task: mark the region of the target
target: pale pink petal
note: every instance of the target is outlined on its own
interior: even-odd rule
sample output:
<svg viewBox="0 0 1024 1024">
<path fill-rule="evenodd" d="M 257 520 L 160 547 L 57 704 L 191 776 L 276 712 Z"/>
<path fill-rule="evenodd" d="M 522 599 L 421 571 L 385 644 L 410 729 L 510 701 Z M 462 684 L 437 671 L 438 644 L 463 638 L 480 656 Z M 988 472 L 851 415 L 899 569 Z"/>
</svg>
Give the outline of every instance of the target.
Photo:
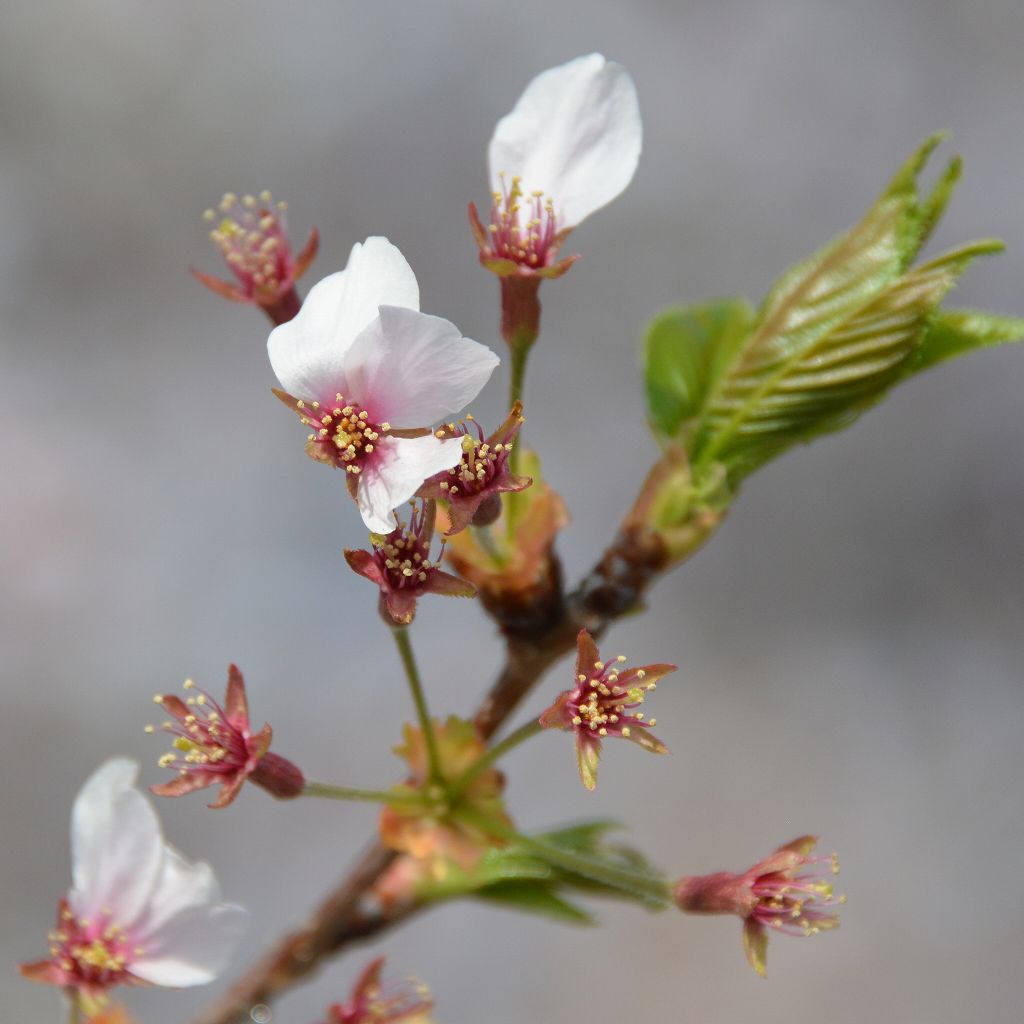
<svg viewBox="0 0 1024 1024">
<path fill-rule="evenodd" d="M 379 444 L 377 457 L 365 466 L 359 477 L 357 492 L 358 508 L 368 529 L 376 533 L 387 534 L 397 526 L 394 510 L 410 499 L 428 477 L 455 466 L 462 458 L 461 438 L 438 439 L 431 434 L 420 438 L 383 438 Z"/>
<path fill-rule="evenodd" d="M 525 196 L 538 189 L 554 202 L 559 228 L 572 227 L 622 193 L 635 173 L 642 145 L 642 128 L 635 85 L 625 68 L 595 53 L 542 72 L 531 81 L 512 111 L 498 122 L 488 152 L 491 187 L 501 192 L 500 173 L 521 177 Z"/>
<path fill-rule="evenodd" d="M 498 356 L 485 346 L 462 336 L 457 327 L 447 320 L 408 309 L 386 305 L 381 307 L 379 316 L 364 329 L 349 350 L 345 362 L 345 376 L 352 394 L 377 422 L 386 422 L 398 429 L 426 426 L 457 412 L 478 395 L 499 362 Z"/>
<path fill-rule="evenodd" d="M 245 929 L 247 916 L 243 908 L 230 904 L 187 907 L 148 936 L 138 958 L 132 963 L 131 973 L 144 981 L 166 987 L 188 987 L 210 982 L 223 971 Z"/>
<path fill-rule="evenodd" d="M 210 866 L 202 862 L 192 864 L 171 847 L 167 845 L 161 872 L 153 889 L 147 909 L 137 922 L 134 935 L 142 942 L 185 908 L 220 902 L 220 890 Z"/>
<path fill-rule="evenodd" d="M 419 291 L 415 276 L 401 252 L 384 237 L 372 237 L 353 246 L 346 268 L 321 280 L 309 292 L 298 314 L 290 321 L 275 328 L 268 339 L 268 352 L 273 369 L 283 388 L 295 397 L 310 400 L 332 400 L 336 393 L 348 391 L 343 369 L 345 356 L 357 336 L 377 316 L 380 305 L 390 305 L 419 309 Z"/>
<path fill-rule="evenodd" d="M 71 837 L 73 889 L 69 895 L 69 905 L 76 916 L 88 918 L 109 909 L 121 926 L 131 926 L 144 909 L 161 869 L 164 847 L 160 823 L 150 803 L 134 786 L 139 766 L 131 760 L 118 758 L 106 762 L 88 779 L 76 798 L 72 812 Z"/>
</svg>

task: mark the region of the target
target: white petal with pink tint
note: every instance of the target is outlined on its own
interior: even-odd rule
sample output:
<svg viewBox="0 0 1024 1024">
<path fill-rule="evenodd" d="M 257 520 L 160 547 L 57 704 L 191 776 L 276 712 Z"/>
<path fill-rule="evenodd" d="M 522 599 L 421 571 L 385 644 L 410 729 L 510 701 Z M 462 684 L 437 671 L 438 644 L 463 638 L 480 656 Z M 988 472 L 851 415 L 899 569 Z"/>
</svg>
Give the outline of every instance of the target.
<svg viewBox="0 0 1024 1024">
<path fill-rule="evenodd" d="M 246 914 L 242 908 L 228 904 L 192 906 L 182 911 L 141 941 L 142 952 L 132 966 L 132 973 L 144 981 L 167 987 L 188 987 L 212 982 L 224 969 L 245 928 Z"/>
<path fill-rule="evenodd" d="M 154 932 L 176 915 L 189 907 L 220 902 L 220 890 L 212 870 L 205 862 L 190 863 L 169 845 L 165 845 L 163 865 L 146 912 L 137 923 L 137 933 L 140 939 Z"/>
<path fill-rule="evenodd" d="M 209 982 L 221 971 L 244 927 L 245 911 L 237 906 L 221 902 L 217 884 L 209 865 L 191 863 L 165 843 L 160 822 L 148 799 L 134 787 L 139 765 L 121 757 L 104 763 L 84 784 L 73 805 L 71 835 L 74 885 L 67 902 L 78 926 L 85 927 L 85 921 L 105 918 L 125 935 L 132 954 L 123 971 L 150 983 L 177 987 Z"/>
<path fill-rule="evenodd" d="M 394 510 L 412 497 L 427 478 L 456 465 L 462 458 L 461 437 L 440 440 L 432 435 L 416 438 L 385 438 L 379 446 L 380 456 L 360 474 L 357 490 L 357 505 L 368 530 L 386 535 L 398 525 Z"/>
<path fill-rule="evenodd" d="M 275 328 L 268 339 L 268 352 L 273 369 L 283 388 L 294 396 L 309 400 L 333 399 L 335 392 L 346 393 L 344 363 L 346 354 L 360 332 L 377 317 L 381 304 L 419 309 L 419 290 L 415 275 L 399 249 L 383 237 L 374 236 L 353 246 L 346 268 L 323 279 L 312 288 L 294 319 Z"/>
<path fill-rule="evenodd" d="M 379 316 L 362 331 L 347 353 L 344 369 L 349 388 L 376 422 L 387 422 L 396 429 L 414 428 L 430 424 L 456 413 L 479 394 L 499 362 L 498 356 L 485 346 L 463 336 L 455 325 L 444 319 L 408 309 L 385 305 L 381 307 Z"/>
<path fill-rule="evenodd" d="M 92 774 L 78 794 L 72 810 L 71 839 L 73 889 L 69 894 L 69 904 L 76 917 L 93 918 L 104 909 L 111 908 L 121 923 L 134 922 L 149 900 L 163 862 L 163 841 L 159 821 L 150 803 L 134 786 L 138 773 L 138 764 L 127 759 L 117 758 L 108 761 Z"/>
<path fill-rule="evenodd" d="M 634 82 L 623 66 L 594 53 L 540 73 L 528 85 L 513 110 L 498 122 L 487 153 L 492 191 L 503 191 L 499 175 L 519 176 L 525 196 L 539 189 L 554 202 L 559 227 L 573 227 L 616 197 L 631 183 L 642 147 L 642 125 Z"/>
</svg>

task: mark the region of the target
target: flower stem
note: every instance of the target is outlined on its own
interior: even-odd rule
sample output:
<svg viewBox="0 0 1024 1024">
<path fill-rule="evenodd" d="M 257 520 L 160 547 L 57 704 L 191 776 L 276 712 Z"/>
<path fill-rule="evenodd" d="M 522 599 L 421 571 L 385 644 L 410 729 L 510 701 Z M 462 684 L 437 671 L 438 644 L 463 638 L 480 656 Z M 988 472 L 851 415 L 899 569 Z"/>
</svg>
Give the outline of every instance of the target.
<svg viewBox="0 0 1024 1024">
<path fill-rule="evenodd" d="M 531 737 L 543 730 L 538 720 L 532 719 L 491 747 L 451 784 L 450 797 L 453 804 L 457 801 L 480 775 L 507 753 Z"/>
<path fill-rule="evenodd" d="M 390 791 L 368 790 L 337 786 L 311 781 L 307 781 L 302 791 L 303 796 L 315 797 L 339 800 L 383 803 L 387 804 L 398 803 L 422 803 L 420 797 L 411 795 L 407 796 Z"/>
<path fill-rule="evenodd" d="M 525 376 L 529 353 L 533 340 L 527 343 L 509 345 L 511 354 L 509 401 L 510 408 L 514 407 L 516 402 L 522 400 Z M 509 538 L 513 537 L 521 508 L 522 492 L 511 492 L 505 495 L 507 534 Z M 521 467 L 521 441 L 517 438 L 509 453 L 508 466 L 512 474 L 519 474 Z"/>
<path fill-rule="evenodd" d="M 429 778 L 431 782 L 441 784 L 443 780 L 440 769 L 440 759 L 433 727 L 415 658 L 406 626 L 395 625 L 391 630 L 400 655 L 425 741 L 428 763 Z"/>
<path fill-rule="evenodd" d="M 510 352 L 511 357 L 510 374 L 509 408 L 513 407 L 517 401 L 521 401 L 524 388 L 524 382 L 529 352 L 531 346 L 523 344 L 511 345 Z"/>
<path fill-rule="evenodd" d="M 82 1009 L 79 997 L 77 992 L 73 992 L 68 995 L 67 1003 L 68 1009 L 67 1020 L 69 1024 L 83 1024 L 85 1018 Z"/>
</svg>

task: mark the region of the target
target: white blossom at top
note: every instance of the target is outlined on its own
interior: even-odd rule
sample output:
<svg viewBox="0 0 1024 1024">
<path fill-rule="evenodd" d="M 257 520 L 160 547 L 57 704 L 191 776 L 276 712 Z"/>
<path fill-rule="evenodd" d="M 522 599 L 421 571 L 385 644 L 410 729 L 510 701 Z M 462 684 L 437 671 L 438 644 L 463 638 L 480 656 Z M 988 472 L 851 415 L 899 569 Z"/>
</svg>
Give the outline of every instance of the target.
<svg viewBox="0 0 1024 1024">
<path fill-rule="evenodd" d="M 635 85 L 625 68 L 595 52 L 542 72 L 530 82 L 511 112 L 498 121 L 488 151 L 490 183 L 495 195 L 507 192 L 513 179 L 519 178 L 523 197 L 541 192 L 552 205 L 559 231 L 573 228 L 619 195 L 628 186 L 636 169 L 642 145 L 642 127 Z"/>
<path fill-rule="evenodd" d="M 417 279 L 400 251 L 385 238 L 373 237 L 353 247 L 346 268 L 323 279 L 312 288 L 295 319 L 272 330 L 267 349 L 275 374 L 309 428 L 310 455 L 347 471 L 364 522 L 372 532 L 387 533 L 397 526 L 393 510 L 413 496 L 426 479 L 459 463 L 462 453 L 460 438 L 441 440 L 432 435 L 403 438 L 392 433 L 426 427 L 461 410 L 484 387 L 499 359 L 489 348 L 464 337 L 452 323 L 420 312 Z"/>
<path fill-rule="evenodd" d="M 144 982 L 161 986 L 184 987 L 212 982 L 224 968 L 244 928 L 246 913 L 241 907 L 221 901 L 218 885 L 208 864 L 189 862 L 164 841 L 160 822 L 149 800 L 134 787 L 138 772 L 137 763 L 119 757 L 103 764 L 85 783 L 74 802 L 71 820 L 72 888 L 62 905 L 56 931 L 51 935 L 51 959 L 22 968 L 28 977 L 96 997 L 114 985 Z"/>
</svg>

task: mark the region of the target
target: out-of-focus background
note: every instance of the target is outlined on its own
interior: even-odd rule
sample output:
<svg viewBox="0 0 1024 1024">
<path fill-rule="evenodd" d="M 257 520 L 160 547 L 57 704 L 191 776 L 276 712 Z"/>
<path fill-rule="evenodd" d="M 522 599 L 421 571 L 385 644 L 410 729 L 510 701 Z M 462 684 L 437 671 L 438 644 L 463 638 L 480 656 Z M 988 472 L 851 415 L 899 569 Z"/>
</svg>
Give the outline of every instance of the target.
<svg viewBox="0 0 1024 1024">
<path fill-rule="evenodd" d="M 315 221 L 325 241 L 308 283 L 342 266 L 352 243 L 379 232 L 400 244 L 420 278 L 424 307 L 497 348 L 497 284 L 479 268 L 463 210 L 487 199 L 484 150 L 494 124 L 538 70 L 595 49 L 626 63 L 636 79 L 645 123 L 644 154 L 632 188 L 574 234 L 571 248 L 585 256 L 568 278 L 544 288 L 544 334 L 528 376 L 528 435 L 575 515 L 560 544 L 571 579 L 589 566 L 655 453 L 644 426 L 636 347 L 645 319 L 663 305 L 736 292 L 758 299 L 779 272 L 855 220 L 908 151 L 935 128 L 948 128 L 967 165 L 963 183 L 933 248 L 999 234 L 1010 252 L 971 269 L 954 302 L 1024 313 L 1024 144 L 1020 143 L 1024 7 L 1016 0 L 865 2 L 698 0 L 308 3 L 94 1 L 0 6 L 0 570 L 3 1012 L 11 1024 L 57 1020 L 57 995 L 15 979 L 16 963 L 43 954 L 55 902 L 68 883 L 67 812 L 81 779 L 111 752 L 137 756 L 152 783 L 163 744 L 143 734 L 153 692 L 173 690 L 187 674 L 218 692 L 230 659 L 245 670 L 255 714 L 314 778 L 384 785 L 401 773 L 389 750 L 408 711 L 405 689 L 370 587 L 345 568 L 340 549 L 366 539 L 339 477 L 303 457 L 301 429 L 272 396 L 262 316 L 218 300 L 187 277 L 188 265 L 221 271 L 200 214 L 226 191 L 270 189 L 288 200 L 297 237 Z M 578 786 L 568 737 L 545 737 L 510 759 L 509 803 L 524 827 L 601 815 L 624 819 L 655 859 L 679 873 L 746 867 L 779 843 L 811 830 L 842 853 L 848 905 L 840 931 L 811 941 L 773 939 L 767 984 L 744 965 L 738 922 L 602 906 L 603 929 L 573 930 L 466 904 L 425 916 L 381 944 L 397 974 L 415 970 L 435 988 L 440 1022 L 660 1020 L 936 1024 L 1017 1019 L 1024 891 L 1023 750 L 1024 348 L 981 353 L 908 384 L 850 431 L 787 456 L 753 478 L 712 546 L 653 592 L 649 614 L 617 625 L 606 650 L 681 665 L 653 708 L 673 757 L 657 760 L 611 745 L 596 796 Z M 312 907 L 373 830 L 372 808 L 301 801 L 284 806 L 248 789 L 227 812 L 209 813 L 201 796 L 160 805 L 172 841 L 215 864 L 227 895 L 252 907 L 252 926 L 233 973 Z M 496 668 L 493 629 L 474 604 L 424 601 L 414 632 L 435 709 L 471 709 Z M 309 1023 L 347 990 L 370 949 L 334 964 L 278 1004 L 274 1020 Z M 203 991 L 133 993 L 129 1002 L 147 1024 L 183 1022 L 228 981 Z M 495 379 L 473 410 L 488 424 L 503 411 L 504 377 Z M 563 665 L 528 705 L 537 712 L 567 680 Z"/>
</svg>

